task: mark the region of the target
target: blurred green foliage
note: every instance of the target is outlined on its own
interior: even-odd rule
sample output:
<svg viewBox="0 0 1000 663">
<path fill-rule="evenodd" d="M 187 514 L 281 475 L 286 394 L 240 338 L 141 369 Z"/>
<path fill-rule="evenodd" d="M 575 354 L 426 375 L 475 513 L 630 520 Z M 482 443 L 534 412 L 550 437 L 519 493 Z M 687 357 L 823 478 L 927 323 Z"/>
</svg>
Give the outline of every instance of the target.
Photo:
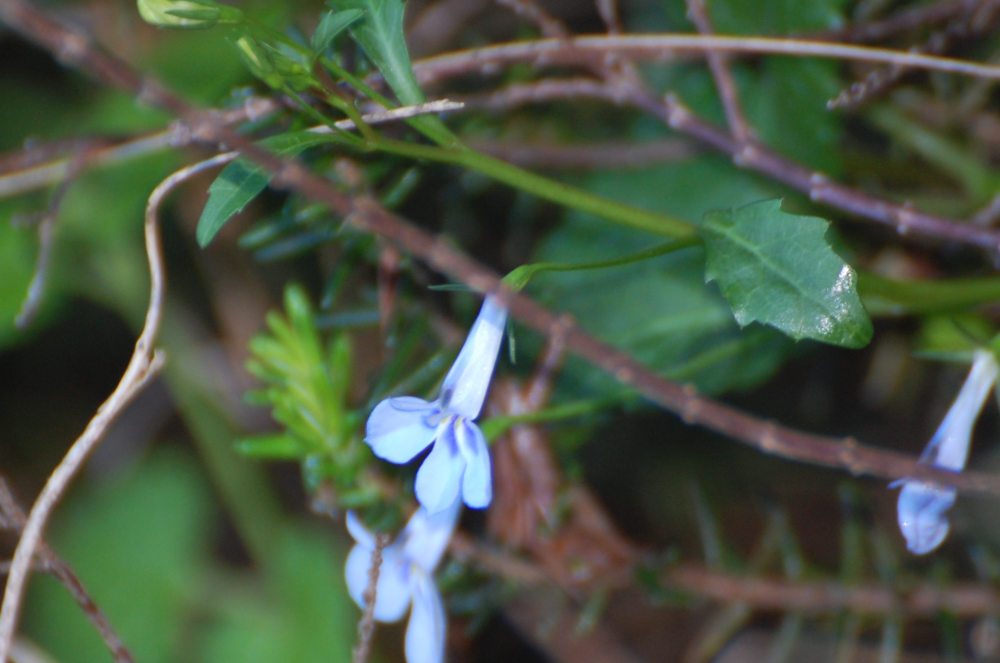
<svg viewBox="0 0 1000 663">
<path fill-rule="evenodd" d="M 341 570 L 345 550 L 311 529 L 290 522 L 281 532 L 271 532 L 277 543 L 276 575 L 262 580 L 249 570 L 235 571 L 214 560 L 219 542 L 212 529 L 219 515 L 206 478 L 196 460 L 184 453 L 157 453 L 111 481 L 75 493 L 56 524 L 52 542 L 73 567 L 137 660 L 153 663 L 171 661 L 323 662 L 351 660 L 347 644 L 353 639 L 355 612 L 344 588 Z M 60 661 L 86 663 L 108 659 L 107 649 L 62 586 L 53 580 L 42 576 L 34 585 L 25 618 L 25 630 Z"/>
</svg>

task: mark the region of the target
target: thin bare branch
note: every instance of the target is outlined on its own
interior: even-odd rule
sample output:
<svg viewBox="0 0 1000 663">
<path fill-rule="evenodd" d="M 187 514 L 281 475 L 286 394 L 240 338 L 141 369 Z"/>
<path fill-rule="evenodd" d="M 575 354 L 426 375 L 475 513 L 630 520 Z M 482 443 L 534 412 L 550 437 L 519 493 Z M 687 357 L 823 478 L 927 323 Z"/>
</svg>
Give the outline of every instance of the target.
<svg viewBox="0 0 1000 663">
<path fill-rule="evenodd" d="M 151 279 L 150 298 L 144 325 L 128 365 L 118 385 L 87 425 L 82 435 L 74 442 L 65 456 L 50 475 L 30 512 L 17 545 L 6 585 L 0 617 L 0 662 L 8 656 L 16 627 L 22 598 L 32 559 L 38 547 L 50 515 L 73 479 L 102 440 L 109 427 L 131 401 L 162 368 L 165 356 L 154 348 L 162 314 L 164 287 L 164 267 L 158 225 L 158 211 L 164 197 L 183 181 L 217 164 L 210 160 L 181 170 L 161 182 L 149 197 L 145 218 L 145 239 Z"/>
<path fill-rule="evenodd" d="M 111 625 L 107 617 L 91 597 L 70 565 L 52 551 L 50 547 L 42 541 L 38 544 L 35 569 L 50 573 L 61 583 L 77 603 L 81 610 L 101 637 L 110 652 L 115 663 L 132 663 L 135 659 Z M 18 531 L 22 530 L 25 524 L 25 516 L 4 478 L 0 477 L 0 514 L 8 525 Z M 10 573 L 10 564 L 0 564 L 0 573 Z"/>
<path fill-rule="evenodd" d="M 577 170 L 581 169 L 642 168 L 689 159 L 700 152 L 696 144 L 684 138 L 667 138 L 642 142 L 618 141 L 564 144 L 548 143 L 542 141 L 522 142 L 507 140 L 496 140 L 478 139 L 466 141 L 469 146 L 478 151 L 519 166 L 529 168 Z"/>
<path fill-rule="evenodd" d="M 950 45 L 972 37 L 986 30 L 995 21 L 1000 4 L 994 0 L 966 8 L 961 20 L 952 21 L 942 30 L 933 32 L 923 44 L 910 49 L 911 53 L 932 54 L 936 55 L 945 52 Z M 852 84 L 827 103 L 828 108 L 856 109 L 872 98 L 883 94 L 897 84 L 910 69 L 902 66 L 892 65 L 871 72 L 861 80 Z"/>
<path fill-rule="evenodd" d="M 432 85 L 443 79 L 471 72 L 485 71 L 497 66 L 520 62 L 542 61 L 548 64 L 586 64 L 609 54 L 617 54 L 637 59 L 660 60 L 674 57 L 678 54 L 703 54 L 707 52 L 784 55 L 798 57 L 814 57 L 867 62 L 910 67 L 974 77 L 1000 79 L 1000 66 L 881 48 L 795 39 L 713 35 L 662 34 L 658 35 L 591 35 L 560 39 L 546 39 L 507 43 L 454 52 L 414 62 L 414 71 L 422 85 Z"/>
<path fill-rule="evenodd" d="M 1000 590 L 984 582 L 950 583 L 946 586 L 936 583 L 920 584 L 904 588 L 889 584 L 867 583 L 845 586 L 841 581 L 817 581 L 735 574 L 697 564 L 681 564 L 664 571 L 660 576 L 662 588 L 717 602 L 727 604 L 742 602 L 757 610 L 803 613 L 813 615 L 837 615 L 847 611 L 865 615 L 931 617 L 944 613 L 958 617 L 992 615 L 1000 611 Z M 479 567 L 518 583 L 533 585 L 547 585 L 553 582 L 546 570 L 536 563 L 485 545 L 457 532 L 448 549 L 456 559 Z"/>
<path fill-rule="evenodd" d="M 182 120 L 176 120 L 168 129 L 137 137 L 115 145 L 95 148 L 79 155 L 80 162 L 76 170 L 122 162 L 167 149 L 188 146 L 197 139 L 191 126 Z M 23 193 L 65 180 L 70 174 L 73 157 L 60 157 L 40 163 L 22 164 L 19 160 L 5 159 L 9 164 L 6 168 L 0 165 L 0 199 Z M 416 105 L 377 110 L 361 116 L 368 125 L 395 122 L 425 114 L 435 114 L 462 109 L 462 103 L 441 99 Z M 228 111 L 211 110 L 207 113 L 216 115 L 219 122 L 229 125 L 248 120 L 259 119 L 277 111 L 280 105 L 275 99 L 249 98 L 239 109 Z M 334 123 L 335 127 L 342 130 L 355 129 L 354 121 L 346 119 Z M 329 132 L 329 126 L 313 130 Z"/>
<path fill-rule="evenodd" d="M 52 196 L 48 207 L 37 224 L 38 250 L 34 274 L 29 284 L 25 298 L 15 320 L 15 326 L 21 330 L 30 325 L 41 305 L 49 270 L 55 227 L 61 202 L 78 172 L 81 165 L 80 159 L 75 159 L 69 171 Z"/>
<path fill-rule="evenodd" d="M 727 123 L 734 138 L 739 144 L 747 144 L 753 140 L 753 135 L 750 127 L 742 111 L 736 86 L 728 65 L 728 58 L 723 54 L 713 50 L 708 50 L 705 55 L 722 103 Z M 714 32 L 707 12 L 704 0 L 686 0 L 689 17 L 702 35 L 710 35 Z"/>
<path fill-rule="evenodd" d="M 663 577 L 664 584 L 671 588 L 720 602 L 746 601 L 759 609 L 822 615 L 840 614 L 846 611 L 862 614 L 890 616 L 906 615 L 928 617 L 945 613 L 958 617 L 995 614 L 1000 608 L 1000 592 L 986 583 L 949 583 L 947 587 L 936 584 L 924 584 L 905 590 L 883 585 L 867 584 L 846 586 L 840 581 L 807 581 L 739 576 L 692 565 L 684 565 L 670 570 Z"/>
<path fill-rule="evenodd" d="M 851 23 L 839 29 L 809 35 L 810 39 L 827 41 L 866 42 L 877 42 L 899 33 L 918 29 L 947 21 L 956 16 L 968 12 L 980 4 L 982 0 L 943 0 L 942 2 L 925 4 L 914 7 L 906 7 L 883 19 Z"/>
<path fill-rule="evenodd" d="M 385 533 L 379 533 L 375 535 L 374 547 L 372 551 L 368 577 L 368 583 L 363 596 L 366 605 L 358 625 L 358 642 L 352 651 L 352 663 L 366 663 L 369 657 L 375 625 L 374 613 L 377 596 L 377 589 L 384 550 L 389 543 L 390 537 Z"/>
</svg>

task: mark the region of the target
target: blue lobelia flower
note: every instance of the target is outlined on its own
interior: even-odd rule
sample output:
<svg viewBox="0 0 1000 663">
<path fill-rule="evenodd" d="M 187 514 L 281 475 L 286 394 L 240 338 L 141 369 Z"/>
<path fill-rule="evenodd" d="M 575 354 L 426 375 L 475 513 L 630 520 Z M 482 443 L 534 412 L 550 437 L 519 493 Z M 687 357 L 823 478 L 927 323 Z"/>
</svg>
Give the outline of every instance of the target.
<svg viewBox="0 0 1000 663">
<path fill-rule="evenodd" d="M 442 601 L 433 579 L 433 574 L 453 533 L 462 504 L 456 499 L 451 506 L 431 516 L 423 507 L 416 511 L 397 540 L 383 550 L 376 591 L 374 618 L 382 622 L 395 622 L 402 618 L 409 608 L 410 615 L 405 637 L 405 650 L 408 663 L 441 663 L 444 658 L 446 619 Z M 368 586 L 372 552 L 375 547 L 374 536 L 362 525 L 352 511 L 347 514 L 347 529 L 357 543 L 349 554 L 345 567 L 345 577 L 350 595 L 361 608 L 365 607 L 364 594 Z"/>
<path fill-rule="evenodd" d="M 474 421 L 481 411 L 494 369 L 508 313 L 494 297 L 487 297 L 457 358 L 444 379 L 439 397 L 432 402 L 409 396 L 387 398 L 376 405 L 367 422 L 366 441 L 378 457 L 397 464 L 407 463 L 432 443 L 433 447 L 416 474 L 415 492 L 419 503 L 432 514 L 447 508 L 460 494 L 464 503 L 473 508 L 486 508 L 492 500 L 491 464 L 485 437 Z"/>
<path fill-rule="evenodd" d="M 947 414 L 921 456 L 920 462 L 956 472 L 963 470 L 967 460 L 972 430 L 987 396 L 998 377 L 998 366 L 993 353 L 977 349 L 969 375 Z M 945 539 L 950 528 L 946 513 L 955 502 L 956 488 L 913 479 L 901 479 L 890 486 L 903 485 L 898 501 L 898 523 L 910 551 L 916 554 L 926 554 L 936 549 Z"/>
</svg>

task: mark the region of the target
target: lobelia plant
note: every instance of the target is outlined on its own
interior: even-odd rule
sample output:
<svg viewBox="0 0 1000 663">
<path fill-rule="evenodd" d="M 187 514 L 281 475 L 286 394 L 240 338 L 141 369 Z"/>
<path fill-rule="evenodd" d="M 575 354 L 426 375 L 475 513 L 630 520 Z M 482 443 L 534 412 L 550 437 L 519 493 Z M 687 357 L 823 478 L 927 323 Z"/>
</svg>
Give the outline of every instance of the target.
<svg viewBox="0 0 1000 663">
<path fill-rule="evenodd" d="M 962 471 L 966 464 L 972 431 L 987 396 L 997 380 L 999 368 L 992 352 L 981 349 L 976 351 L 971 369 L 958 395 L 921 456 L 920 462 L 956 472 Z M 910 551 L 920 555 L 932 552 L 945 540 L 950 528 L 946 513 L 955 502 L 956 488 L 913 479 L 903 479 L 893 483 L 890 487 L 903 486 L 898 501 L 898 523 Z"/>
<path fill-rule="evenodd" d="M 465 342 L 442 384 L 440 395 L 433 402 L 411 396 L 390 397 L 382 401 L 373 409 L 366 426 L 366 439 L 376 456 L 396 464 L 407 463 L 429 446 L 434 446 L 416 473 L 415 492 L 419 503 L 432 514 L 445 510 L 459 497 L 468 507 L 480 509 L 487 507 L 492 500 L 491 463 L 485 437 L 474 421 L 482 409 L 497 359 L 508 312 L 493 296 L 487 296 Z"/>
<path fill-rule="evenodd" d="M 432 514 L 422 507 L 415 512 L 397 540 L 383 550 L 377 585 L 373 616 L 379 622 L 394 622 L 400 620 L 409 609 L 410 615 L 405 638 L 405 652 L 408 663 L 440 663 L 444 657 L 446 618 L 441 598 L 433 579 L 433 574 L 454 531 L 462 503 L 457 499 L 444 509 Z M 346 520 L 348 530 L 356 542 L 347 559 L 344 571 L 349 593 L 358 606 L 365 609 L 364 594 L 368 586 L 372 554 L 375 549 L 375 536 L 365 528 L 353 512 L 348 512 Z"/>
</svg>

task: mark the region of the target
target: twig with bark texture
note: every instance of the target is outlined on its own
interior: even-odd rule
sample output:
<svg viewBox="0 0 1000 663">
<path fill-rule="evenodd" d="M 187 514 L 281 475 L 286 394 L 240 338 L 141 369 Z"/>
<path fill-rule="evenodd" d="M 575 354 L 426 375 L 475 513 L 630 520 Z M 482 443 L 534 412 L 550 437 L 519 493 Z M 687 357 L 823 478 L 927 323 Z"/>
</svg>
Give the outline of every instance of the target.
<svg viewBox="0 0 1000 663">
<path fill-rule="evenodd" d="M 44 542 L 40 542 L 37 548 L 36 569 L 47 572 L 56 578 L 70 594 L 105 643 L 115 663 L 132 663 L 135 659 L 111 625 L 107 617 L 89 594 L 70 565 L 61 558 Z M 2 525 L 20 532 L 25 525 L 25 516 L 4 478 L 0 477 L 0 516 L 3 520 Z M 0 569 L 0 573 L 9 573 L 9 566 Z"/>
</svg>

